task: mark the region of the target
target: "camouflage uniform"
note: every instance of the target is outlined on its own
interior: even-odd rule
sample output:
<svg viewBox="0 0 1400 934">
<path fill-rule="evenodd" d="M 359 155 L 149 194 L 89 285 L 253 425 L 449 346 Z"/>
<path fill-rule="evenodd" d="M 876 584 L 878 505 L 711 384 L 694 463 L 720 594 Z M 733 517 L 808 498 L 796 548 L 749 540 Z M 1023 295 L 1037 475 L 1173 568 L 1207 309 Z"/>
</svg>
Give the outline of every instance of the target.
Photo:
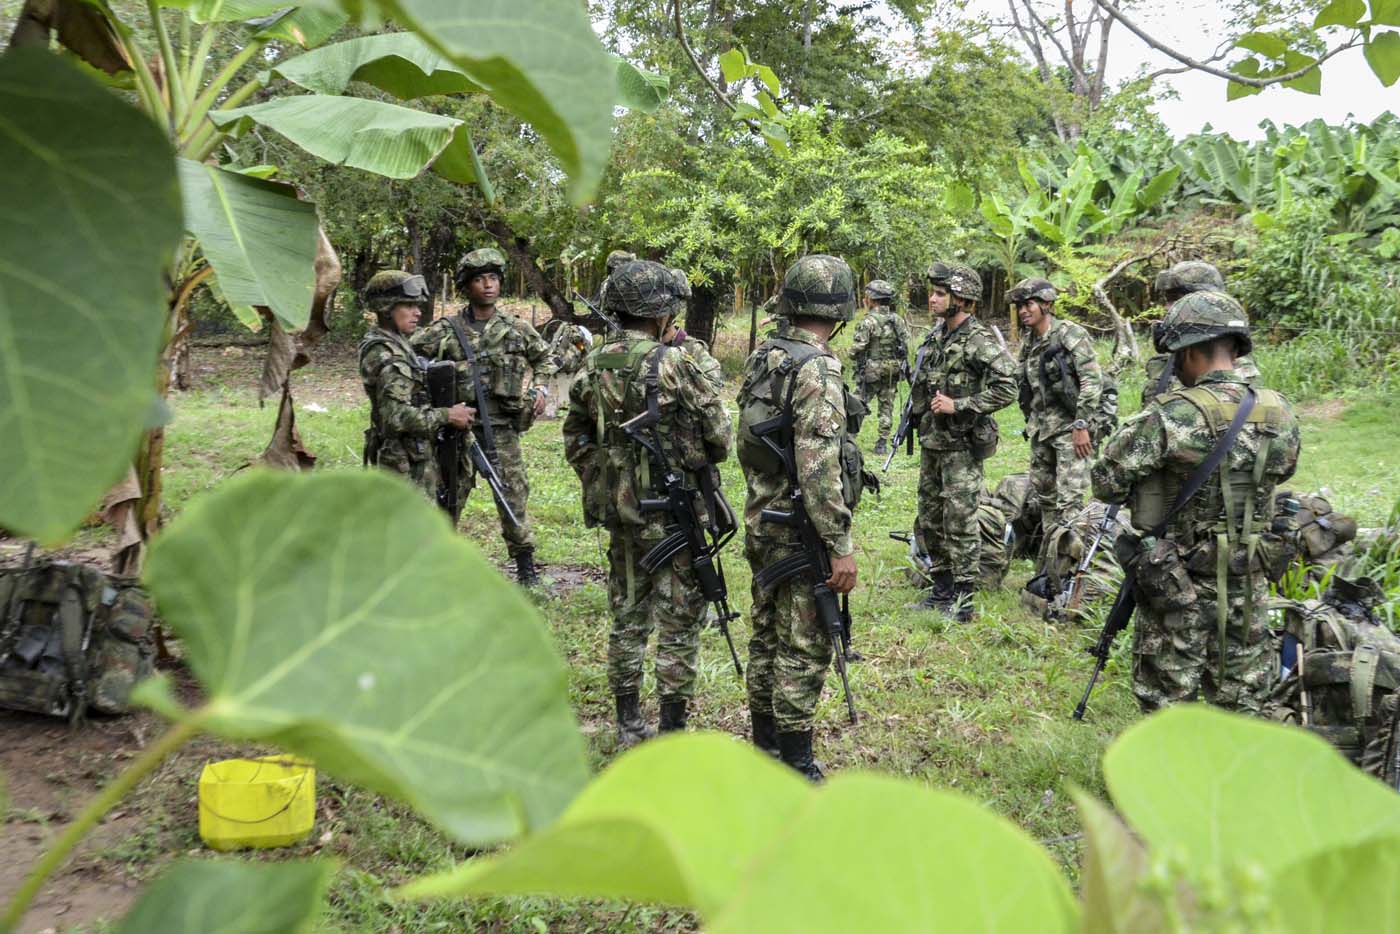
<svg viewBox="0 0 1400 934">
<path fill-rule="evenodd" d="M 573 387 L 563 433 L 566 456 L 583 483 L 586 524 L 609 529 L 609 599 L 614 620 L 608 650 L 608 678 L 618 702 L 620 741 L 629 744 L 649 734 L 640 720 L 639 700 L 646 644 L 653 629 L 657 632 L 656 675 L 661 700 L 663 729 L 684 726 L 686 703 L 694 692 L 700 630 L 708 608 L 687 552 L 648 575 L 637 562 L 672 530 L 666 511 L 641 511 L 640 501 L 665 496 L 646 452 L 623 432 L 620 424 L 647 411 L 648 374 L 655 361 L 661 423 L 654 429 L 672 467 L 683 470 L 689 487 L 697 487 L 696 472 L 711 471 L 728 456 L 732 435 L 729 415 L 715 390 L 688 353 L 659 343 L 643 331 L 625 330 L 589 353 L 583 373 Z M 608 311 L 635 317 L 659 317 L 676 312 L 676 297 L 663 289 L 652 291 L 640 287 L 666 271 L 658 263 L 634 262 L 622 265 L 610 286 Z"/>
<path fill-rule="evenodd" d="M 525 390 L 527 369 L 532 370 L 534 384 L 541 385 L 553 375 L 556 366 L 545 342 L 529 323 L 499 311 L 483 322 L 472 315 L 468 305 L 460 315 L 483 383 L 498 456 L 497 467 L 509 505 L 520 521 L 520 526 L 513 525 L 497 505 L 503 535 L 509 554 L 518 560 L 533 553 L 535 538 L 527 516 L 529 485 L 520 445 L 520 435 L 533 424 L 533 406 L 537 389 Z M 450 320 L 441 318 L 412 335 L 412 347 L 429 360 L 450 360 L 459 363 L 457 398 L 471 407 L 476 405 L 476 393 L 471 381 L 472 368 Z M 460 498 L 464 501 L 476 485 L 476 475 L 470 460 L 465 454 L 458 470 L 461 478 Z M 482 254 L 495 254 L 503 267 L 505 259 L 495 250 L 478 250 L 466 255 L 480 262 L 493 258 Z"/>
<path fill-rule="evenodd" d="M 1256 405 L 1222 466 L 1171 521 L 1162 540 L 1144 539 L 1131 548 L 1120 548 L 1119 556 L 1136 568 L 1138 604 L 1134 643 L 1134 690 L 1144 711 L 1200 697 L 1213 704 L 1248 713 L 1262 712 L 1277 671 L 1277 651 L 1268 628 L 1265 604 L 1271 551 L 1268 534 L 1275 507 L 1274 486 L 1294 474 L 1300 449 L 1299 425 L 1282 395 L 1258 388 Z M 1108 503 L 1129 502 L 1139 534 L 1158 522 L 1197 464 L 1204 460 L 1227 428 L 1249 384 L 1236 370 L 1220 370 L 1204 375 L 1195 386 L 1159 396 L 1150 407 L 1127 421 L 1109 441 L 1092 470 L 1094 495 Z M 1190 294 L 1173 305 L 1164 329 L 1164 349 L 1176 350 L 1212 337 L 1233 334 L 1248 351 L 1248 326 L 1241 306 L 1222 293 Z M 1221 611 L 1220 580 L 1226 591 Z"/>
<path fill-rule="evenodd" d="M 1027 328 L 1018 363 L 1019 402 L 1026 419 L 1026 435 L 1031 447 L 1029 474 L 1035 488 L 1046 541 L 1060 520 L 1083 504 L 1090 484 L 1091 457 L 1079 458 L 1074 451 L 1072 436 L 1075 425 L 1088 430 L 1098 414 L 1104 378 L 1088 333 L 1075 322 L 1052 317 L 1044 337 Z M 1056 293 L 1048 281 L 1032 279 L 1019 284 L 1008 292 L 1008 300 L 1014 303 L 1040 297 L 1052 304 Z M 1041 287 L 1038 296 L 1033 286 Z"/>
<path fill-rule="evenodd" d="M 705 377 L 718 393 L 724 389 L 724 378 L 721 363 L 711 355 L 708 345 L 698 338 L 686 334 L 677 346 L 683 348 L 693 359 Z M 673 267 L 670 272 L 676 285 L 678 296 L 682 303 L 687 302 L 693 293 L 687 276 L 683 270 Z"/>
<path fill-rule="evenodd" d="M 371 427 L 366 433 L 365 462 L 404 476 L 423 489 L 432 500 L 436 498 L 438 476 L 432 441 L 438 431 L 448 423 L 448 409 L 430 406 L 424 366 L 406 338 L 395 329 L 386 316 L 393 304 L 408 303 L 402 299 L 375 299 L 378 293 L 392 291 L 402 280 L 421 279 L 396 270 L 375 274 L 365 289 L 365 303 L 379 317 L 380 324 L 369 329 L 359 345 L 359 370 L 363 386 L 371 404 Z"/>
<path fill-rule="evenodd" d="M 878 432 L 876 453 L 883 453 L 891 435 L 897 390 L 908 366 L 909 329 L 904 320 L 888 303 L 894 296 L 893 286 L 882 280 L 874 280 L 867 286 L 866 295 L 882 303 L 871 309 L 856 327 L 851 344 L 857 384 L 863 401 L 873 407 L 872 398 L 879 401 Z"/>
<path fill-rule="evenodd" d="M 996 424 L 990 414 L 1010 404 L 1016 393 L 1015 364 L 1002 349 L 990 329 L 978 319 L 970 315 L 949 333 L 945 325 L 936 327 L 924 341 L 928 348 L 922 368 L 911 387 L 913 411 L 920 414 L 918 427 L 922 452 L 918 497 L 917 530 L 931 559 L 933 575 L 950 577 L 953 586 L 970 596 L 979 576 L 980 542 L 977 509 L 983 486 L 983 460 L 990 452 L 974 452 L 974 447 L 986 442 L 995 443 Z M 938 391 L 957 400 L 955 415 L 934 415 L 929 406 Z M 980 280 L 975 287 L 975 295 L 980 298 Z M 976 277 L 970 269 L 963 276 Z M 974 294 L 969 282 L 967 296 Z"/>
<path fill-rule="evenodd" d="M 792 510 L 789 481 L 777 459 L 746 432 L 756 417 L 783 409 L 789 384 L 792 388 L 794 458 L 806 508 L 831 557 L 852 555 L 852 511 L 859 496 L 860 458 L 849 415 L 864 408 L 845 391 L 839 361 L 817 337 L 790 318 L 797 316 L 849 319 L 853 313 L 854 281 L 848 266 L 835 256 L 804 256 L 787 271 L 778 311 L 788 320 L 761 344 L 747 362 L 738 402 L 741 409 L 740 455 L 747 486 L 745 509 L 746 556 L 754 573 L 802 550 L 796 530 L 761 521 L 763 509 Z M 784 760 L 810 775 L 819 775 L 810 753 L 814 714 L 833 654 L 829 636 L 818 620 L 811 577 L 805 575 L 790 579 L 767 591 L 754 584 L 747 688 L 756 744 L 774 753 L 781 747 Z M 772 375 L 797 364 L 783 379 L 783 400 L 772 400 Z M 804 299 L 807 294 L 832 300 L 825 304 Z M 801 766 L 804 739 L 806 770 Z"/>
<path fill-rule="evenodd" d="M 1159 295 L 1179 297 L 1199 291 L 1225 291 L 1224 281 L 1218 269 L 1210 263 L 1195 260 L 1179 262 L 1157 275 L 1154 286 Z M 1145 363 L 1146 377 L 1142 392 L 1141 404 L 1145 409 L 1156 396 L 1182 388 L 1182 383 L 1169 371 L 1173 355 L 1163 352 L 1163 347 L 1157 347 L 1157 331 L 1154 327 L 1154 347 L 1158 352 Z M 1261 376 L 1251 356 L 1245 355 L 1236 359 L 1235 371 L 1252 384 Z"/>
</svg>

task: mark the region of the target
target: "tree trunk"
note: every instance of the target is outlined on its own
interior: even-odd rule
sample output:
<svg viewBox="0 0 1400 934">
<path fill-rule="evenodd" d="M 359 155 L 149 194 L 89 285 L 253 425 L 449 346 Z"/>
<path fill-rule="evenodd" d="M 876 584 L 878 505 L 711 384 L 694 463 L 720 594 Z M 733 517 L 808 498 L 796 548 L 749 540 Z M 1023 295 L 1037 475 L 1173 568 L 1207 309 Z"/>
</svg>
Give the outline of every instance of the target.
<svg viewBox="0 0 1400 934">
<path fill-rule="evenodd" d="M 583 321 L 588 317 L 577 315 L 570 299 L 558 290 L 540 268 L 532 247 L 526 238 L 518 236 L 508 222 L 499 215 L 482 212 L 478 216 L 484 229 L 495 237 L 507 254 L 511 262 L 523 275 L 529 290 L 540 297 L 550 309 L 555 317 L 571 321 Z"/>
<path fill-rule="evenodd" d="M 685 320 L 685 327 L 687 334 L 694 336 L 712 346 L 715 332 L 715 326 L 718 308 L 726 290 L 726 282 L 717 280 L 707 285 L 694 286 L 688 305 Z"/>
</svg>

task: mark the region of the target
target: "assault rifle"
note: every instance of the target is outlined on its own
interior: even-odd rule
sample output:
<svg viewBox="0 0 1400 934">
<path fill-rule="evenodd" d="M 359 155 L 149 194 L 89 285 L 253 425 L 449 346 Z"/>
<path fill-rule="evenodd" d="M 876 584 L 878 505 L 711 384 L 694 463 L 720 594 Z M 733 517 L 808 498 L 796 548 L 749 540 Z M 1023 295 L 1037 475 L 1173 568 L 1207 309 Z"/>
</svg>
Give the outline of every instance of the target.
<svg viewBox="0 0 1400 934">
<path fill-rule="evenodd" d="M 829 551 L 817 531 L 806 508 L 805 498 L 800 486 L 791 441 L 791 419 L 784 413 L 752 426 L 750 431 L 777 455 L 783 465 L 793 506 L 789 512 L 764 508 L 761 512 L 761 521 L 792 528 L 798 532 L 802 551 L 778 561 L 758 572 L 754 580 L 763 590 L 770 591 L 791 578 L 805 574 L 811 576 L 818 620 L 830 639 L 837 669 L 842 682 L 850 723 L 855 724 L 858 719 L 850 688 L 846 664 L 849 653 L 851 620 L 847 596 L 842 594 L 840 601 L 828 583 L 832 570 Z M 772 436 L 781 432 L 786 436 L 782 445 L 775 442 Z"/>
<path fill-rule="evenodd" d="M 737 520 L 707 466 L 700 474 L 702 491 L 687 486 L 680 472 L 673 468 L 655 431 L 661 419 L 655 384 L 657 360 L 647 377 L 647 410 L 620 425 L 627 436 L 647 452 L 654 470 L 662 479 L 662 499 L 641 499 L 639 506 L 643 512 L 665 512 L 669 514 L 672 531 L 640 559 L 639 566 L 649 574 L 669 563 L 681 552 L 689 551 L 693 569 L 706 601 L 715 605 L 717 612 L 717 625 L 726 640 L 738 676 L 742 679 L 743 671 L 728 624 L 740 616 L 729 607 L 726 583 L 719 552 L 737 531 Z M 709 505 L 710 523 L 703 526 L 696 515 L 695 500 L 696 492 L 703 492 Z M 716 513 L 725 512 L 723 520 Z"/>
<path fill-rule="evenodd" d="M 615 333 L 621 333 L 622 330 L 618 322 L 609 316 L 580 292 L 575 291 L 574 295 L 577 300 L 582 302 L 589 311 L 603 322 L 610 332 Z"/>
<path fill-rule="evenodd" d="M 902 444 L 907 444 L 907 454 L 913 455 L 913 409 L 915 394 L 915 383 L 921 371 L 931 345 L 926 339 L 917 352 L 914 365 L 907 378 L 909 386 L 909 394 L 902 409 L 899 423 L 892 439 L 890 449 L 882 468 L 882 473 L 888 472 L 893 459 Z"/>
<path fill-rule="evenodd" d="M 1134 595 L 1135 572 L 1129 567 L 1125 572 L 1123 583 L 1105 620 L 1104 627 L 1094 647 L 1088 651 L 1096 660 L 1092 674 L 1082 697 L 1072 714 L 1073 720 L 1082 721 L 1091 694 L 1106 664 L 1118 634 L 1127 628 L 1136 608 L 1136 599 Z"/>
<path fill-rule="evenodd" d="M 458 491 L 460 483 L 459 469 L 463 444 L 467 443 L 467 452 L 478 474 L 485 479 L 496 502 L 514 526 L 519 527 L 520 523 L 506 498 L 503 484 L 490 458 L 477 439 L 474 428 L 462 431 L 446 424 L 439 430 L 435 443 L 435 453 L 439 468 L 438 505 L 451 517 L 454 526 L 460 516 L 462 504 Z M 431 404 L 435 407 L 449 407 L 457 403 L 456 394 L 457 369 L 454 362 L 445 360 L 431 362 L 427 368 L 427 382 Z M 477 420 L 484 437 L 488 438 L 494 450 L 494 437 L 491 431 L 480 380 L 474 380 L 477 386 Z"/>
<path fill-rule="evenodd" d="M 1117 518 L 1120 506 L 1116 503 L 1107 509 L 1096 530 L 1095 536 L 1077 568 L 1069 586 L 1054 598 L 1050 607 L 1052 617 L 1066 611 L 1078 610 L 1082 602 L 1084 585 L 1084 579 L 1088 572 L 1093 559 L 1100 548 L 1105 535 Z"/>
</svg>

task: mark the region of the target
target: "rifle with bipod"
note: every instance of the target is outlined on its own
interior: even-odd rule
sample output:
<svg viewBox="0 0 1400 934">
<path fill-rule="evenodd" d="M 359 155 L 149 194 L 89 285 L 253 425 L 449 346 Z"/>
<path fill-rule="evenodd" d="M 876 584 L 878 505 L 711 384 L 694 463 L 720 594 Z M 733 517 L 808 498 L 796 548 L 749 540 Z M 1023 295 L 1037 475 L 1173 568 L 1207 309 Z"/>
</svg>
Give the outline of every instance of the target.
<svg viewBox="0 0 1400 934">
<path fill-rule="evenodd" d="M 576 300 L 580 301 L 588 308 L 591 313 L 604 323 L 610 332 L 615 333 L 621 333 L 622 329 L 617 321 L 602 311 L 600 307 L 592 302 L 580 292 L 576 291 L 574 293 Z"/>
</svg>

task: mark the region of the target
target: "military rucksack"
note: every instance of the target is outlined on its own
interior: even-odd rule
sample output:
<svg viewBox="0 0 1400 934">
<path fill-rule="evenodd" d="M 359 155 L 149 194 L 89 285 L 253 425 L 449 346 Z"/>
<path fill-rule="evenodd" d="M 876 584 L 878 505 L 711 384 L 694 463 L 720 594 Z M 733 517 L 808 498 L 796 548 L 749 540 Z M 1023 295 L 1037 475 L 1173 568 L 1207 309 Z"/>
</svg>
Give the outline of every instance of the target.
<svg viewBox="0 0 1400 934">
<path fill-rule="evenodd" d="M 1297 556 L 1307 565 L 1323 569 L 1339 563 L 1350 555 L 1352 543 L 1357 536 L 1358 528 L 1355 518 L 1335 511 L 1326 498 L 1315 494 L 1298 494 L 1282 491 L 1276 493 L 1276 501 L 1281 505 L 1290 499 L 1297 503 L 1296 513 L 1291 507 L 1280 512 L 1293 512 L 1291 520 L 1286 523 L 1287 531 L 1297 549 Z"/>
<path fill-rule="evenodd" d="M 132 686 L 152 672 L 154 652 L 153 611 L 148 597 L 133 579 L 110 576 L 88 566 L 66 562 L 39 562 L 29 567 L 0 569 L 0 707 L 79 719 L 90 709 L 105 714 L 125 714 Z"/>
<path fill-rule="evenodd" d="M 1273 693 L 1278 718 L 1305 726 L 1322 737 L 1367 772 L 1400 790 L 1400 735 L 1396 735 L 1400 712 L 1400 638 L 1374 616 L 1375 601 L 1356 596 L 1374 584 L 1363 578 L 1353 582 L 1336 577 L 1321 601 L 1279 601 L 1285 620 L 1284 675 Z"/>
</svg>

